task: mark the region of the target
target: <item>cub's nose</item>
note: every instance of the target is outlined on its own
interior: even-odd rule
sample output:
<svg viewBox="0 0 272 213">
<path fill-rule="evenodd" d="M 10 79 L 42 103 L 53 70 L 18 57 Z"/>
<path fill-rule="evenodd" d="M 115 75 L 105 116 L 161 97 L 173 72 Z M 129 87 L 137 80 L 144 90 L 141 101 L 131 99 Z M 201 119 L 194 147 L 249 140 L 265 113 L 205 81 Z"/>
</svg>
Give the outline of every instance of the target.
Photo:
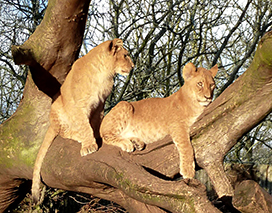
<svg viewBox="0 0 272 213">
<path fill-rule="evenodd" d="M 129 61 L 131 65 L 132 70 L 133 69 L 135 65 L 134 64 L 131 58 L 129 56 Z"/>
<path fill-rule="evenodd" d="M 211 100 L 212 98 L 211 94 L 207 95 L 204 95 L 204 96 L 207 100 Z"/>
</svg>

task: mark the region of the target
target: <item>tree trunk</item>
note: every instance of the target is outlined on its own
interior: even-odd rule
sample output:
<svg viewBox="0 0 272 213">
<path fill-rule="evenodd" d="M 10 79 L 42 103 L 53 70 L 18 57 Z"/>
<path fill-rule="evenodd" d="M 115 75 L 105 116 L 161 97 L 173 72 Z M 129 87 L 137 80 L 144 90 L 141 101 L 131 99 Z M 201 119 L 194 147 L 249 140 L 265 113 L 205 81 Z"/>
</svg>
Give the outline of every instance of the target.
<svg viewBox="0 0 272 213">
<path fill-rule="evenodd" d="M 57 137 L 54 141 L 45 159 L 42 169 L 42 176 L 44 183 L 51 187 L 92 194 L 99 197 L 112 200 L 120 204 L 131 212 L 163 212 L 167 210 L 171 212 L 221 212 L 208 201 L 206 196 L 205 187 L 196 180 L 170 181 L 179 171 L 177 150 L 169 138 L 147 146 L 145 150 L 129 154 L 117 148 L 103 144 L 99 151 L 85 157 L 80 157 L 80 144 L 70 140 Z M 18 192 L 26 192 L 30 185 L 27 180 L 31 180 L 33 167 L 38 150 L 48 126 L 48 117 L 52 98 L 65 78 L 72 64 L 77 57 L 82 39 L 89 1 L 71 0 L 65 5 L 61 2 L 57 2 L 50 0 L 48 6 L 44 20 L 27 42 L 19 47 L 13 47 L 14 61 L 19 64 L 26 64 L 30 66 L 30 71 L 22 100 L 18 109 L 11 118 L 0 126 L 0 166 L 0 212 L 7 208 L 17 197 Z M 252 64 L 245 73 L 210 105 L 192 129 L 192 142 L 197 163 L 207 171 L 210 178 L 219 197 L 230 196 L 234 195 L 233 189 L 223 170 L 222 162 L 225 155 L 241 136 L 261 121 L 272 109 L 272 32 L 266 34 L 260 42 Z"/>
<path fill-rule="evenodd" d="M 69 0 L 64 3 L 59 1 L 49 0 L 47 8 L 43 20 L 35 31 L 23 45 L 19 46 L 13 46 L 12 51 L 13 57 L 16 64 L 24 64 L 29 65 L 32 76 L 35 83 L 41 91 L 52 97 L 58 92 L 60 86 L 64 81 L 68 72 L 69 72 L 73 63 L 77 58 L 81 47 L 90 0 Z"/>
</svg>

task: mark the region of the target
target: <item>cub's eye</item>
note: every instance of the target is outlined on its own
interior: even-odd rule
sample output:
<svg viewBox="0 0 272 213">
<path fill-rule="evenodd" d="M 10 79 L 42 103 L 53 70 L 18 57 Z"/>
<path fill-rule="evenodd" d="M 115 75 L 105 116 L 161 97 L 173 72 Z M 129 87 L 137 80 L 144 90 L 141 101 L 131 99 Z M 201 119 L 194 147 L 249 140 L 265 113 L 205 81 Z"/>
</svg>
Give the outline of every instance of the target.
<svg viewBox="0 0 272 213">
<path fill-rule="evenodd" d="M 126 59 L 128 55 L 126 54 L 124 56 Z"/>
<path fill-rule="evenodd" d="M 202 82 L 198 82 L 197 84 L 199 87 L 203 87 L 203 83 Z"/>
</svg>

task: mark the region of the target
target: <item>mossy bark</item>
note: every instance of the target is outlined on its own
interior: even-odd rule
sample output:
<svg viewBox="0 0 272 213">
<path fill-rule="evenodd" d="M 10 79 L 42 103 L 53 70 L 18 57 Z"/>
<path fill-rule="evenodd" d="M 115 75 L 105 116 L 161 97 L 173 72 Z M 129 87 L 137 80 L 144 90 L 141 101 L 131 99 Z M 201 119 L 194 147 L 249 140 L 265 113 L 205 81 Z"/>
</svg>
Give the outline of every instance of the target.
<svg viewBox="0 0 272 213">
<path fill-rule="evenodd" d="M 49 112 L 51 104 L 51 99 L 42 92 L 38 90 L 31 77 L 30 72 L 26 82 L 25 91 L 26 91 L 16 112 L 6 121 L 0 126 L 0 168 L 1 166 L 0 175 L 0 213 L 16 200 L 26 193 L 30 186 L 26 180 L 31 180 L 33 168 L 37 152 L 45 134 L 49 123 Z"/>
<path fill-rule="evenodd" d="M 48 126 L 49 111 L 51 104 L 51 99 L 43 94 L 42 92 L 37 89 L 33 81 L 29 72 L 26 85 L 24 89 L 28 91 L 24 96 L 20 104 L 18 109 L 11 118 L 2 124 L 0 130 L 0 136 L 1 134 L 0 142 L 1 146 L 0 153 L 0 164 L 5 166 L 1 168 L 9 169 L 15 167 L 26 167 L 31 171 L 34 164 L 36 154 L 38 150 Z M 32 178 L 30 176 L 23 178 Z"/>
</svg>

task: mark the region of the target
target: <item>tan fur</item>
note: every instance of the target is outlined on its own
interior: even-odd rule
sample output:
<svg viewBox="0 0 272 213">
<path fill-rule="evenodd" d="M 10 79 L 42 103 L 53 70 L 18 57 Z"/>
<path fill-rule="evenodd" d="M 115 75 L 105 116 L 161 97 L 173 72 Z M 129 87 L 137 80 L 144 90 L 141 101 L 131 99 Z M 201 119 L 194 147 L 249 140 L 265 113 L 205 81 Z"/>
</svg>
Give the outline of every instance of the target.
<svg viewBox="0 0 272 213">
<path fill-rule="evenodd" d="M 121 39 L 113 39 L 115 40 L 105 42 L 92 49 L 90 52 L 75 62 L 60 90 L 60 96 L 54 102 L 51 107 L 50 118 L 50 125 L 40 149 L 35 163 L 33 175 L 32 192 L 32 197 L 35 202 L 39 201 L 40 174 L 42 163 L 45 156 L 52 142 L 57 135 L 80 142 L 82 146 L 80 151 L 81 157 L 96 151 L 98 148 L 95 138 L 99 138 L 99 130 L 104 111 L 104 102 L 112 90 L 113 82 L 113 78 L 116 73 L 127 75 L 134 66 L 127 52 L 123 47 L 123 43 Z"/>
<path fill-rule="evenodd" d="M 196 68 L 192 63 L 188 63 L 183 70 L 183 77 L 185 81 L 184 85 L 177 92 L 166 98 L 152 98 L 130 103 L 123 101 L 119 103 L 106 115 L 101 124 L 100 133 L 104 143 L 117 146 L 123 150 L 131 153 L 135 148 L 140 150 L 144 148 L 145 144 L 152 143 L 170 135 L 176 146 L 180 157 L 180 174 L 185 178 L 194 178 L 195 172 L 194 155 L 189 136 L 190 128 L 197 118 L 210 103 L 212 100 L 213 92 L 215 85 L 213 77 L 215 76 L 218 70 L 217 65 L 209 70 L 202 68 Z"/>
</svg>

